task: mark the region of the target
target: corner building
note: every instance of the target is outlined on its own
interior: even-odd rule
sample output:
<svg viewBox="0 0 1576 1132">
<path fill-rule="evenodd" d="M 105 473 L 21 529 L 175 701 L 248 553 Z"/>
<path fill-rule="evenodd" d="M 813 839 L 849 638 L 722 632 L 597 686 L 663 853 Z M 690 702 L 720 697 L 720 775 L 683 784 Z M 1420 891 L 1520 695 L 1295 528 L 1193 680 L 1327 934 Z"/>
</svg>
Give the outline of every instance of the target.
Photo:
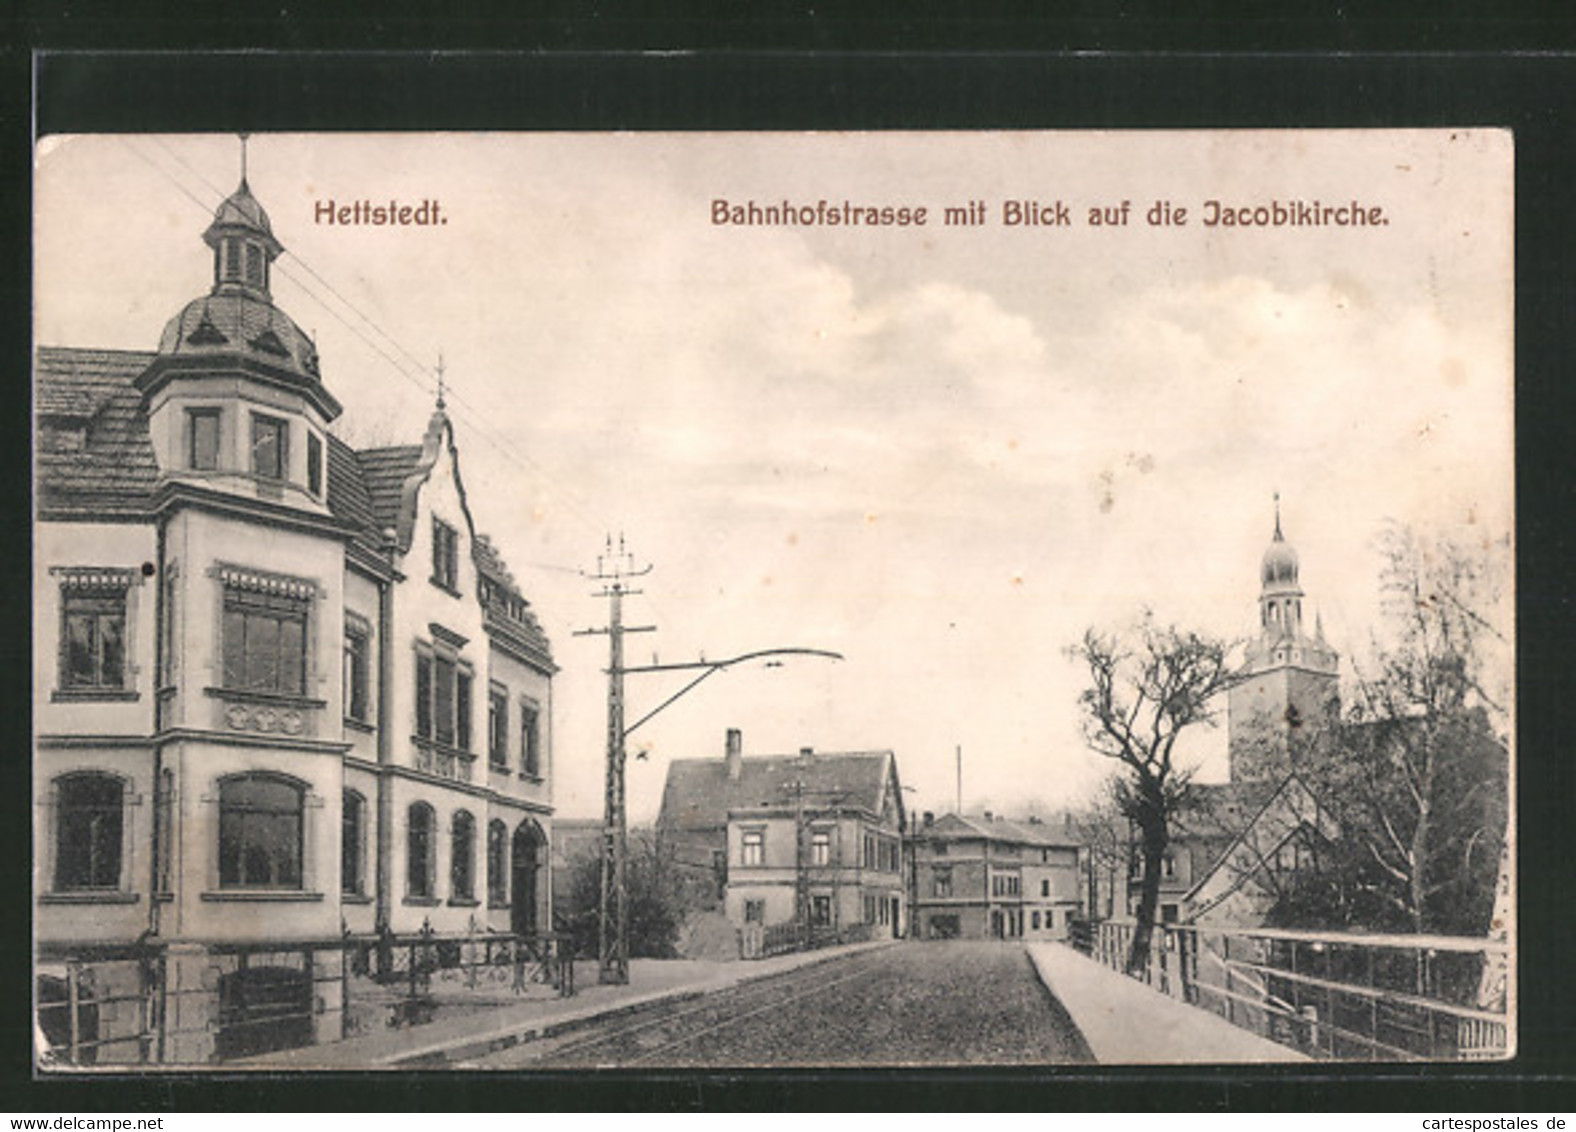
<svg viewBox="0 0 1576 1132">
<path fill-rule="evenodd" d="M 272 301 L 268 277 L 282 246 L 244 180 L 202 235 L 213 256 L 213 287 L 170 319 L 153 353 L 43 347 L 35 363 L 34 905 L 39 1005 L 69 995 L 98 999 L 78 1061 L 199 1063 L 342 1036 L 344 935 L 534 933 L 550 925 L 552 651 L 531 609 L 492 544 L 477 531 L 442 397 L 419 444 L 354 451 L 328 431 L 342 409 L 324 383 L 314 342 Z M 105 962 L 84 983 L 80 963 L 136 945 L 138 963 Z M 64 1012 L 39 1010 L 46 1040 L 58 1045 Z M 266 1007 L 292 1019 L 271 1027 L 248 1015 Z"/>
</svg>

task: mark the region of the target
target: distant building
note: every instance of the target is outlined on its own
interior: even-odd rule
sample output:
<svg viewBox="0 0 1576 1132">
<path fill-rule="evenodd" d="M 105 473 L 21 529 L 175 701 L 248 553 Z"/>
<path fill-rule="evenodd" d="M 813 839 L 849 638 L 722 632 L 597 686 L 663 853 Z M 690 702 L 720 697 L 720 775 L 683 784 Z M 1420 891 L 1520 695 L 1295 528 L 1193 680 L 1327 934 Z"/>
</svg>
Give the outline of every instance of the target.
<svg viewBox="0 0 1576 1132">
<path fill-rule="evenodd" d="M 912 837 L 915 917 L 919 938 L 1015 939 L 1065 938 L 1071 920 L 1080 914 L 1082 893 L 1079 839 L 1071 830 L 1036 820 L 1012 821 L 987 813 L 978 818 L 952 814 L 934 818 L 929 813 Z"/>
<path fill-rule="evenodd" d="M 743 933 L 800 922 L 815 932 L 903 935 L 907 919 L 902 847 L 904 811 L 896 761 L 892 751 L 818 752 L 806 747 L 796 755 L 744 756 L 740 731 L 729 730 L 723 759 L 679 759 L 670 764 L 657 825 L 659 839 L 688 870 L 719 882 L 726 916 Z"/>
<path fill-rule="evenodd" d="M 341 1036 L 342 937 L 378 933 L 536 932 L 549 926 L 553 660 L 546 636 L 496 550 L 475 527 L 484 500 L 468 497 L 442 397 L 419 444 L 355 451 L 328 431 L 342 409 L 324 383 L 315 343 L 272 300 L 268 277 L 282 248 L 244 178 L 201 236 L 213 255 L 213 286 L 170 318 L 152 352 L 42 347 L 35 358 L 34 709 L 34 908 L 40 1003 L 110 999 L 92 1013 L 97 1041 L 78 1060 L 198 1063 Z M 96 966 L 91 988 L 74 975 L 80 955 L 104 957 L 136 946 L 138 959 Z M 53 1041 L 72 1029 L 66 1010 L 40 1010 L 40 1024 Z"/>
</svg>

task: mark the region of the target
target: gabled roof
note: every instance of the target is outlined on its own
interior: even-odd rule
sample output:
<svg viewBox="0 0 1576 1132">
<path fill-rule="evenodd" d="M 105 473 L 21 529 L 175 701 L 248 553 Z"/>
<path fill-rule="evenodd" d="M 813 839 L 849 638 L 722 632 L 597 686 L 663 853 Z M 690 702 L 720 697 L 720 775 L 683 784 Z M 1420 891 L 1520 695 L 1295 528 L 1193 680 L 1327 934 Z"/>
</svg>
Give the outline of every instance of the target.
<svg viewBox="0 0 1576 1132">
<path fill-rule="evenodd" d="M 1080 844 L 1079 839 L 1050 824 L 1041 822 L 1023 822 L 997 817 L 986 818 L 956 814 L 943 814 L 929 827 L 921 831 L 922 837 L 940 841 L 956 841 L 982 839 L 1040 847 L 1072 847 Z"/>
<path fill-rule="evenodd" d="M 131 383 L 154 360 L 151 352 L 49 348 L 39 348 L 35 365 L 35 404 L 41 433 L 35 446 L 35 485 L 38 513 L 51 516 L 120 518 L 135 517 L 145 512 L 158 476 L 140 396 Z M 51 434 L 63 424 L 82 431 L 81 448 L 58 445 Z"/>
<path fill-rule="evenodd" d="M 730 811 L 794 806 L 797 783 L 806 809 L 856 808 L 880 814 L 889 772 L 895 760 L 891 751 L 849 752 L 817 752 L 807 757 L 803 755 L 748 756 L 739 761 L 739 778 L 729 778 L 727 761 L 720 758 L 674 760 L 669 766 L 657 825 L 668 830 L 699 831 L 725 827 Z M 894 767 L 892 789 L 897 790 Z"/>
<path fill-rule="evenodd" d="M 159 477 L 141 394 L 134 383 L 157 357 L 153 352 L 40 347 L 35 360 L 34 397 L 37 432 L 34 448 L 36 505 L 40 517 L 94 520 L 147 519 Z M 327 506 L 332 514 L 351 528 L 354 545 L 379 558 L 386 548 L 384 531 L 398 528 L 411 477 L 422 472 L 424 445 L 373 448 L 358 452 L 330 433 L 327 448 Z M 493 543 L 478 535 L 474 557 L 483 575 L 505 586 L 520 603 L 520 615 L 489 609 L 488 624 L 546 666 L 552 664 L 549 642 Z"/>
</svg>

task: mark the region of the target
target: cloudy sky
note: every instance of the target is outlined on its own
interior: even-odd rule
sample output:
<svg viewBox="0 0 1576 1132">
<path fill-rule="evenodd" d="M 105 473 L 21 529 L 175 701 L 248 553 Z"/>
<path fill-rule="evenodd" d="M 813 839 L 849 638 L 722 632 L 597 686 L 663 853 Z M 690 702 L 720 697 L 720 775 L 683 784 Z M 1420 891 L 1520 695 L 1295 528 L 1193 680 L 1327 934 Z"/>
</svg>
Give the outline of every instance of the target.
<svg viewBox="0 0 1576 1132">
<path fill-rule="evenodd" d="M 952 808 L 955 748 L 963 747 L 965 805 L 1009 812 L 1086 796 L 1109 767 L 1080 746 L 1075 700 L 1083 681 L 1063 651 L 1090 625 L 1119 625 L 1149 605 L 1159 618 L 1239 639 L 1255 625 L 1256 570 L 1281 492 L 1285 531 L 1302 556 L 1304 588 L 1338 650 L 1361 656 L 1375 618 L 1374 536 L 1387 518 L 1455 534 L 1511 530 L 1511 140 L 1502 132 L 627 135 L 260 135 L 250 141 L 249 180 L 287 251 L 274 276 L 274 300 L 318 338 L 326 384 L 347 408 L 337 430 L 354 445 L 415 442 L 432 410 L 434 362 L 443 355 L 472 513 L 499 544 L 552 637 L 559 664 L 555 717 L 558 812 L 587 817 L 600 811 L 607 641 L 570 635 L 607 617 L 584 578 L 610 531 L 653 567 L 625 616 L 659 631 L 629 638 L 630 662 L 692 660 L 785 645 L 835 650 L 847 658 L 740 667 L 714 677 L 634 735 L 629 785 L 632 820 L 654 816 L 668 758 L 720 754 L 726 727 L 743 728 L 747 752 L 893 748 L 913 808 Z M 234 137 L 50 138 L 37 152 L 36 325 L 40 344 L 153 349 L 166 320 L 212 282 L 206 216 L 239 180 Z M 929 224 L 901 229 L 714 226 L 711 202 L 784 201 L 927 207 Z M 1198 223 L 1210 199 L 1243 206 L 1292 199 L 1383 208 L 1387 226 L 1209 229 Z M 314 222 L 318 203 L 438 199 L 449 223 L 429 228 L 332 227 Z M 1003 227 L 1006 200 L 1067 203 L 1072 227 Z M 631 720 L 677 688 L 681 676 L 630 677 Z M 1189 209 L 1187 226 L 1150 227 L 1143 216 L 1158 199 Z M 942 208 L 986 201 L 987 224 L 945 227 Z M 1220 733 L 1193 747 L 1207 778 L 1224 775 Z M 1132 202 L 1126 227 L 1090 228 L 1088 209 Z"/>
</svg>

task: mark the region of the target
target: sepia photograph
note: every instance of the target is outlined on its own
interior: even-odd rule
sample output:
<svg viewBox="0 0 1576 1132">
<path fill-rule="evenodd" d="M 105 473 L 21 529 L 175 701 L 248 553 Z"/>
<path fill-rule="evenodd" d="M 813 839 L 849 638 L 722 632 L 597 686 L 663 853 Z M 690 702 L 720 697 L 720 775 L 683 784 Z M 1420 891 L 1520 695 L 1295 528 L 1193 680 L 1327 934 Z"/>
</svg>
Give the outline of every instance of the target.
<svg viewBox="0 0 1576 1132">
<path fill-rule="evenodd" d="M 653 1070 L 1503 1062 L 1516 1056 L 1514 291 L 1514 139 L 1503 129 L 1400 130 L 74 134 L 42 136 L 33 151 L 32 1030 L 34 1074 Z"/>
</svg>

